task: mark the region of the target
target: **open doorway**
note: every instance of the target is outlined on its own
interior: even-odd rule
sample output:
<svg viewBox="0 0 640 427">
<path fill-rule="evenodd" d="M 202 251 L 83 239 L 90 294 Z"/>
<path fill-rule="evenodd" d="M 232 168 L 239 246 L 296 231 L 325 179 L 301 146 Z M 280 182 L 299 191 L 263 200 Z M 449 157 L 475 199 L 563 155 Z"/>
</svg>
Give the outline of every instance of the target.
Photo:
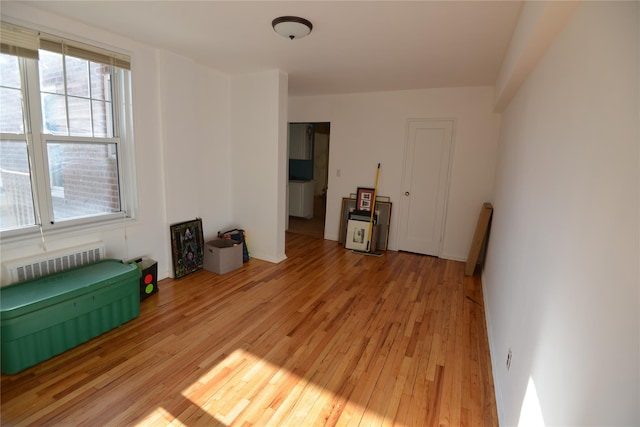
<svg viewBox="0 0 640 427">
<path fill-rule="evenodd" d="M 312 123 L 289 123 L 288 135 L 289 153 L 289 181 L 288 226 L 287 231 L 296 234 L 301 234 L 324 239 L 324 234 L 326 211 L 326 199 L 328 184 L 328 170 L 330 130 L 330 122 L 314 122 Z"/>
</svg>

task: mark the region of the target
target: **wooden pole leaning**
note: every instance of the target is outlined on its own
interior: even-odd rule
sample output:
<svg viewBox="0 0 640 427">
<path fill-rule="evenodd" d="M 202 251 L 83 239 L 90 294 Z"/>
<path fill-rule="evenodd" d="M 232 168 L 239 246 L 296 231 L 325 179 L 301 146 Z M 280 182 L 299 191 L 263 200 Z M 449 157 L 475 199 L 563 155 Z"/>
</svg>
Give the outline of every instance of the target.
<svg viewBox="0 0 640 427">
<path fill-rule="evenodd" d="M 373 198 L 371 206 L 371 213 L 369 221 L 367 240 L 366 251 L 351 250 L 353 252 L 363 254 L 365 255 L 382 256 L 382 254 L 371 251 L 373 245 L 371 241 L 373 234 L 373 221 L 375 213 L 375 207 L 377 195 L 377 190 L 379 179 L 380 167 L 380 163 L 378 163 L 376 173 L 376 177 L 374 189 Z"/>
<path fill-rule="evenodd" d="M 378 163 L 376 171 L 376 176 L 374 189 L 373 198 L 371 206 L 371 213 L 370 217 L 369 224 L 367 239 L 367 247 L 366 252 L 370 253 L 372 248 L 371 241 L 372 236 L 373 232 L 373 221 L 375 213 L 375 207 L 377 194 L 377 190 L 380 170 L 380 163 Z"/>
</svg>

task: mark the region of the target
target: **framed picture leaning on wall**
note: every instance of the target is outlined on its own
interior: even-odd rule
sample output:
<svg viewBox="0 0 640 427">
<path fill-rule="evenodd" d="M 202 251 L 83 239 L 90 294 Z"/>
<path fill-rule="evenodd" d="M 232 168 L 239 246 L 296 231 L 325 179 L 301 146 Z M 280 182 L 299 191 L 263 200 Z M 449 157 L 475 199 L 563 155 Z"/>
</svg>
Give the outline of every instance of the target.
<svg viewBox="0 0 640 427">
<path fill-rule="evenodd" d="M 357 189 L 356 206 L 356 210 L 360 211 L 364 211 L 371 212 L 372 208 L 374 195 L 375 191 L 373 188 L 366 188 L 360 187 Z"/>
<path fill-rule="evenodd" d="M 346 235 L 345 248 L 362 251 L 368 250 L 368 238 L 370 223 L 368 222 L 356 220 L 348 220 L 347 233 Z"/>
<path fill-rule="evenodd" d="M 383 251 L 387 250 L 389 234 L 390 220 L 392 204 L 390 201 L 381 201 L 384 200 L 389 200 L 389 198 L 384 196 L 377 196 L 376 199 L 375 209 L 377 229 L 376 238 L 376 243 L 375 247 L 377 251 Z M 351 216 L 356 210 L 356 198 L 346 197 L 342 199 L 342 202 L 338 240 L 340 244 L 344 245 L 346 241 L 348 222 Z"/>
<path fill-rule="evenodd" d="M 204 260 L 204 242 L 202 226 L 202 221 L 199 217 L 193 220 L 170 225 L 170 229 L 172 246 L 172 254 L 174 270 L 174 277 L 179 278 L 203 268 Z"/>
</svg>

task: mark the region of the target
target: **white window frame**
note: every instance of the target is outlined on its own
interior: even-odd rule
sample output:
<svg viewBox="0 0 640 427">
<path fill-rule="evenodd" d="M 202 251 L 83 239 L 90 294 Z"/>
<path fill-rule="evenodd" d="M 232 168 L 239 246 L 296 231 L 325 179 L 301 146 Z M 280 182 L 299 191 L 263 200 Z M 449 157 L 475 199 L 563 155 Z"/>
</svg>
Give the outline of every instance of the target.
<svg viewBox="0 0 640 427">
<path fill-rule="evenodd" d="M 138 204 L 135 165 L 135 148 L 133 142 L 133 115 L 131 77 L 131 72 L 127 69 L 112 67 L 113 138 L 62 136 L 43 133 L 42 116 L 38 60 L 28 58 L 18 57 L 22 82 L 23 104 L 23 112 L 25 124 L 24 134 L 0 134 L 1 139 L 26 140 L 29 159 L 36 225 L 0 231 L 0 238 L 4 241 L 9 241 L 39 236 L 43 233 L 54 234 L 78 230 L 97 229 L 115 224 L 121 224 L 123 220 L 131 220 L 137 218 Z M 48 164 L 47 143 L 57 141 L 67 143 L 90 143 L 115 144 L 117 151 L 117 165 L 120 200 L 120 211 L 54 221 L 52 193 Z"/>
</svg>

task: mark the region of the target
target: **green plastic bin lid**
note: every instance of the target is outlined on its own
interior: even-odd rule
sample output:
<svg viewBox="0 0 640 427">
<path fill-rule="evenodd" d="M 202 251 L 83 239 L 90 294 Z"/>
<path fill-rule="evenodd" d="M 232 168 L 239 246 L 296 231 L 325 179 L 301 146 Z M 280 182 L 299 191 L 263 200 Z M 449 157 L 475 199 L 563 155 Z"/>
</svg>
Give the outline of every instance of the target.
<svg viewBox="0 0 640 427">
<path fill-rule="evenodd" d="M 140 270 L 133 265 L 125 264 L 118 260 L 110 259 L 48 275 L 39 278 L 21 282 L 0 288 L 0 310 L 2 319 L 10 318 L 75 297 L 92 291 L 98 288 L 107 286 L 126 280 L 135 279 L 136 287 L 141 274 Z"/>
</svg>

